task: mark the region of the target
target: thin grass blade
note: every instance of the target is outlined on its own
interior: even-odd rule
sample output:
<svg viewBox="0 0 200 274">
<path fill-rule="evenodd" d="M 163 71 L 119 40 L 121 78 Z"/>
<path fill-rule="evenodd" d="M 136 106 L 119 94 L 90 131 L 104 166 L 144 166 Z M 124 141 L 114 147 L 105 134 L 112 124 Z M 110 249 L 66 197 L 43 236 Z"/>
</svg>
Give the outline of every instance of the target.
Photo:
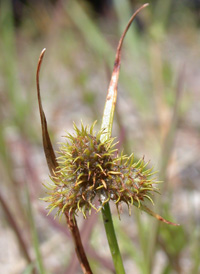
<svg viewBox="0 0 200 274">
<path fill-rule="evenodd" d="M 104 141 L 106 140 L 111 136 L 113 121 L 116 102 L 117 96 L 117 90 L 119 74 L 120 69 L 121 57 L 121 52 L 124 39 L 127 32 L 131 24 L 138 13 L 143 9 L 149 5 L 148 3 L 142 6 L 133 14 L 128 23 L 119 41 L 116 54 L 114 66 L 107 94 L 107 96 L 103 115 L 101 129 L 105 130 L 105 134 L 102 135 L 102 140 L 100 141 Z"/>
</svg>

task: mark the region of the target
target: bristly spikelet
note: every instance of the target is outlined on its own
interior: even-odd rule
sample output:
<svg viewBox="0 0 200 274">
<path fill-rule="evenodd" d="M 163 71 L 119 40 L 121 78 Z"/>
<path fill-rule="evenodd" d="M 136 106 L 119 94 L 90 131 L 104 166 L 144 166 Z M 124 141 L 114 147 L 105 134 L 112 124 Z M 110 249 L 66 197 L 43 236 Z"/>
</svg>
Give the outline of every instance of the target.
<svg viewBox="0 0 200 274">
<path fill-rule="evenodd" d="M 117 197 L 115 197 L 115 201 L 118 210 L 118 204 L 121 202 L 125 202 L 128 206 L 130 215 L 131 211 L 131 207 L 130 206 L 134 205 L 139 208 L 142 202 L 146 199 L 150 200 L 153 205 L 153 193 L 158 191 L 154 184 L 160 183 L 153 178 L 150 177 L 154 174 L 158 172 L 152 172 L 152 168 L 150 169 L 146 169 L 148 162 L 145 164 L 144 159 L 140 159 L 138 162 L 134 162 L 134 156 L 132 155 L 128 157 L 122 155 L 114 160 L 115 164 L 115 171 L 121 173 L 117 176 L 115 176 L 115 183 L 117 187 L 116 190 Z"/>
<path fill-rule="evenodd" d="M 75 135 L 68 134 L 66 137 L 67 141 L 63 143 L 60 148 L 60 155 L 57 159 L 59 164 L 59 169 L 51 179 L 54 184 L 49 196 L 44 199 L 49 202 L 50 213 L 54 208 L 58 207 L 58 214 L 66 211 L 75 214 L 80 210 L 84 216 L 94 208 L 97 212 L 108 200 L 113 200 L 116 204 L 118 209 L 119 202 L 124 202 L 129 206 L 134 204 L 139 207 L 141 202 L 146 198 L 153 202 L 151 193 L 157 190 L 152 184 L 157 183 L 150 179 L 151 174 L 151 170 L 146 170 L 146 164 L 142 158 L 138 163 L 134 163 L 133 154 L 130 157 L 124 156 L 117 157 L 113 154 L 118 150 L 114 148 L 116 144 L 113 145 L 114 137 L 102 143 L 99 138 L 105 132 L 101 131 L 96 135 L 93 133 L 94 123 L 91 128 L 85 127 L 82 125 L 80 130 L 74 123 Z M 97 196 L 98 200 L 94 200 Z"/>
</svg>

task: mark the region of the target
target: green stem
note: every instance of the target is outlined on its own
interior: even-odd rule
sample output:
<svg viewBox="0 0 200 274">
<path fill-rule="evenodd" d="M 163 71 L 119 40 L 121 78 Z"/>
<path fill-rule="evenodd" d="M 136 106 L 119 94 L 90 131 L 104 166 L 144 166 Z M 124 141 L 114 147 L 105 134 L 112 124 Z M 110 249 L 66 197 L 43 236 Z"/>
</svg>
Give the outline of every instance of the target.
<svg viewBox="0 0 200 274">
<path fill-rule="evenodd" d="M 102 209 L 102 213 L 104 225 L 111 253 L 115 269 L 117 274 L 125 274 L 125 272 L 122 259 L 119 248 L 116 236 L 115 231 L 113 224 L 110 208 L 109 203 L 106 203 Z"/>
<path fill-rule="evenodd" d="M 120 63 L 120 59 L 118 59 L 118 62 L 115 62 L 115 66 L 113 72 L 113 73 L 109 87 L 106 101 L 103 115 L 101 129 L 104 129 L 104 134 L 102 134 L 101 139 L 102 142 L 107 140 L 111 136 L 112 130 L 113 120 L 116 101 L 117 95 L 117 84 L 118 80 Z M 122 259 L 119 248 L 114 228 L 110 209 L 109 204 L 110 203 L 106 203 L 103 207 L 102 209 L 102 213 L 104 224 L 105 229 L 108 242 L 112 256 L 113 261 L 115 269 L 117 274 L 124 274 L 125 272 Z M 115 77 L 115 81 L 113 81 L 113 74 Z"/>
</svg>

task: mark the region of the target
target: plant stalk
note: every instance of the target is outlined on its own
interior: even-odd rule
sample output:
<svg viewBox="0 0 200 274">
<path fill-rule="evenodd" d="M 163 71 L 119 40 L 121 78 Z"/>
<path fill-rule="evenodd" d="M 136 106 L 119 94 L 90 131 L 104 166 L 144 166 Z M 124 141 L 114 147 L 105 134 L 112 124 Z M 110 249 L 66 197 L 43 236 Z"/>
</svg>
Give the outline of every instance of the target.
<svg viewBox="0 0 200 274">
<path fill-rule="evenodd" d="M 66 220 L 74 242 L 75 248 L 76 253 L 81 266 L 82 270 L 84 274 L 92 274 L 92 270 L 91 269 L 85 253 L 81 239 L 80 233 L 77 224 L 76 219 L 71 216 L 71 214 L 69 214 L 65 211 Z"/>
<path fill-rule="evenodd" d="M 121 57 L 121 51 L 124 39 L 127 32 L 136 15 L 144 8 L 149 4 L 145 4 L 139 8 L 132 16 L 127 25 L 119 41 L 116 54 L 114 66 L 107 94 L 102 121 L 101 129 L 104 130 L 104 134 L 102 134 L 101 141 L 103 142 L 107 140 L 111 137 L 112 131 L 113 121 L 116 102 L 117 96 L 117 90 L 119 74 L 120 69 Z M 118 244 L 113 224 L 109 203 L 106 203 L 101 210 L 102 212 L 103 219 L 106 233 L 111 253 L 116 272 L 118 274 L 125 274 L 123 263 Z"/>
<path fill-rule="evenodd" d="M 109 203 L 107 203 L 103 206 L 102 211 L 102 213 L 104 225 L 111 253 L 115 269 L 117 274 L 125 274 L 125 272 L 121 255 L 118 244 L 116 236 L 115 231 L 113 224 L 112 217 L 110 209 Z"/>
</svg>

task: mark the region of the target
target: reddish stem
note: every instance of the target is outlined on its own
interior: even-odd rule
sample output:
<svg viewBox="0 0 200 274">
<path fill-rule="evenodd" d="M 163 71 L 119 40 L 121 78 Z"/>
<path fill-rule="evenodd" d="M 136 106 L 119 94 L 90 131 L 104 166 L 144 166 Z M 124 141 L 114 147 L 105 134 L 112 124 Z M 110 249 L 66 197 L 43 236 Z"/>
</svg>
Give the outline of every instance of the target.
<svg viewBox="0 0 200 274">
<path fill-rule="evenodd" d="M 75 247 L 75 250 L 81 266 L 82 270 L 84 274 L 92 274 L 92 270 L 91 269 L 85 253 L 82 243 L 79 231 L 75 217 L 74 217 L 66 212 L 65 213 L 65 214 L 67 222 L 70 232 L 71 232 Z"/>
</svg>

